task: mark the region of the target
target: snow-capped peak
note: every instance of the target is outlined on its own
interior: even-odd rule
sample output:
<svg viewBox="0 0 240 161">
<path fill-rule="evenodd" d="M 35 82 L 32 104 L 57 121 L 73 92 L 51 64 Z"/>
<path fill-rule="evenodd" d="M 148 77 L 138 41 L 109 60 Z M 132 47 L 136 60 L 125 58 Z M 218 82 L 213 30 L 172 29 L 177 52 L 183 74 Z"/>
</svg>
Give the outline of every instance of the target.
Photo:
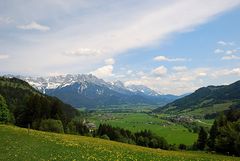
<svg viewBox="0 0 240 161">
<path fill-rule="evenodd" d="M 159 92 L 157 92 L 146 86 L 142 85 L 128 85 L 126 88 L 133 92 L 138 93 L 140 93 L 151 96 L 158 96 L 162 94 Z"/>
</svg>

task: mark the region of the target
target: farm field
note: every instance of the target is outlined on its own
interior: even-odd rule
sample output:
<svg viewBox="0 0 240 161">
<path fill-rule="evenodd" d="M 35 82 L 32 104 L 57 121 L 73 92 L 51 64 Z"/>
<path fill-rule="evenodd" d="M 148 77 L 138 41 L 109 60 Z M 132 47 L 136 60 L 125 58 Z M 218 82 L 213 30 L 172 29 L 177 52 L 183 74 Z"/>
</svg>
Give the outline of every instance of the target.
<svg viewBox="0 0 240 161">
<path fill-rule="evenodd" d="M 94 113 L 88 117 L 88 120 L 95 123 L 97 126 L 101 123 L 105 123 L 109 124 L 113 126 L 124 128 L 134 132 L 147 129 L 151 130 L 154 133 L 165 138 L 170 144 L 178 144 L 182 143 L 188 145 L 192 145 L 196 140 L 198 135 L 195 133 L 189 132 L 188 129 L 181 125 L 170 122 L 144 113 Z"/>
<path fill-rule="evenodd" d="M 47 160 L 54 161 L 52 160 L 63 161 L 74 161 L 101 160 L 147 160 L 162 160 L 166 161 L 177 160 L 193 160 L 203 161 L 212 160 L 222 160 L 229 161 L 233 160 L 235 161 L 240 160 L 240 158 L 224 156 L 220 155 L 212 154 L 208 154 L 204 152 L 196 152 L 168 151 L 157 149 L 153 149 L 110 141 L 95 138 L 80 136 L 72 135 L 60 134 L 30 130 L 30 132 L 26 129 L 13 126 L 0 125 L 0 160 L 7 161 L 42 161 Z"/>
</svg>

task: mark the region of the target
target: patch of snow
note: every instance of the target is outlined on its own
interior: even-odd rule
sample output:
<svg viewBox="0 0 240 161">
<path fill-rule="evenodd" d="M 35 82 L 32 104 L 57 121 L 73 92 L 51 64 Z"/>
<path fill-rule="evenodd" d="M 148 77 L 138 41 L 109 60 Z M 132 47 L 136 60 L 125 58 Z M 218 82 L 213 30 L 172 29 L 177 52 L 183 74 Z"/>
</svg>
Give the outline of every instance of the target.
<svg viewBox="0 0 240 161">
<path fill-rule="evenodd" d="M 101 95 L 105 94 L 104 93 L 104 90 L 101 90 L 97 89 L 96 92 L 96 94 Z"/>
</svg>

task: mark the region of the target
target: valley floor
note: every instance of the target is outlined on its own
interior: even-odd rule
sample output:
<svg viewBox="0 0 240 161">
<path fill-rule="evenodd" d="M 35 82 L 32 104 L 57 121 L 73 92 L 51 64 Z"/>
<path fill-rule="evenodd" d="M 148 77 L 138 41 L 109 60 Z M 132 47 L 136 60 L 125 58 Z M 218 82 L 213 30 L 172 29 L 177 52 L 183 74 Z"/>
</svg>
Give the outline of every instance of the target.
<svg viewBox="0 0 240 161">
<path fill-rule="evenodd" d="M 16 127 L 14 126 L 0 125 L 0 161 L 34 161 L 55 160 L 59 161 L 63 160 L 70 161 L 78 161 L 97 160 L 104 160 L 102 161 L 111 160 L 147 160 L 145 161 L 154 160 L 162 160 L 166 161 L 175 160 L 186 160 L 199 161 L 216 160 L 220 161 L 225 160 L 233 160 L 235 161 L 240 160 L 240 158 L 211 154 L 208 154 L 204 152 L 172 151 L 168 151 L 157 149 L 153 149 L 132 145 L 88 137 L 72 135 L 60 134 L 30 130 L 29 134 L 27 129 Z"/>
<path fill-rule="evenodd" d="M 192 145 L 197 139 L 198 134 L 197 133 L 189 132 L 189 130 L 183 126 L 179 124 L 173 123 L 163 119 L 155 117 L 151 115 L 144 113 L 131 112 L 127 113 L 105 113 L 95 112 L 90 115 L 87 119 L 92 122 L 93 122 L 98 126 L 101 122 L 102 124 L 104 123 L 109 124 L 115 127 L 119 127 L 130 130 L 130 131 L 135 132 L 142 130 L 146 130 L 144 129 L 150 130 L 155 134 L 159 136 L 163 137 L 169 142 L 167 143 L 179 145 L 180 144 Z"/>
</svg>

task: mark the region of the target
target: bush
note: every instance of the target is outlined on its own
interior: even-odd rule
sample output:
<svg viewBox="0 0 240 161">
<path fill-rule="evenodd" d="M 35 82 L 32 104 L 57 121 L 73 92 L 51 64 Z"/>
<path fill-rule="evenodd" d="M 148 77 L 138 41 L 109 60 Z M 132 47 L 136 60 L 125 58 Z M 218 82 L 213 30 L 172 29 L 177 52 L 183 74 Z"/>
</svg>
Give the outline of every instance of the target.
<svg viewBox="0 0 240 161">
<path fill-rule="evenodd" d="M 184 144 L 180 144 L 179 147 L 180 150 L 186 150 L 187 146 Z"/>
<path fill-rule="evenodd" d="M 86 135 L 90 135 L 89 133 L 89 129 L 87 127 L 83 122 L 83 120 L 79 119 L 74 119 L 68 123 L 67 128 L 67 133 L 74 134 Z"/>
<path fill-rule="evenodd" d="M 167 150 L 169 149 L 169 146 L 165 138 L 161 137 L 156 137 L 156 138 L 158 141 L 158 147 L 162 149 Z"/>
<path fill-rule="evenodd" d="M 105 134 L 100 137 L 101 139 L 110 140 L 110 137 L 109 139 L 108 135 Z"/>
<path fill-rule="evenodd" d="M 170 144 L 169 146 L 169 150 L 173 150 L 176 151 L 177 149 L 177 145 L 175 144 Z"/>
<path fill-rule="evenodd" d="M 32 123 L 32 127 L 31 128 L 38 130 L 40 126 L 41 122 L 41 120 L 37 120 Z"/>
<path fill-rule="evenodd" d="M 59 120 L 49 119 L 45 119 L 47 120 L 42 120 L 40 124 L 40 128 L 39 129 L 43 131 L 47 131 L 60 133 L 64 133 L 62 122 Z"/>
</svg>

